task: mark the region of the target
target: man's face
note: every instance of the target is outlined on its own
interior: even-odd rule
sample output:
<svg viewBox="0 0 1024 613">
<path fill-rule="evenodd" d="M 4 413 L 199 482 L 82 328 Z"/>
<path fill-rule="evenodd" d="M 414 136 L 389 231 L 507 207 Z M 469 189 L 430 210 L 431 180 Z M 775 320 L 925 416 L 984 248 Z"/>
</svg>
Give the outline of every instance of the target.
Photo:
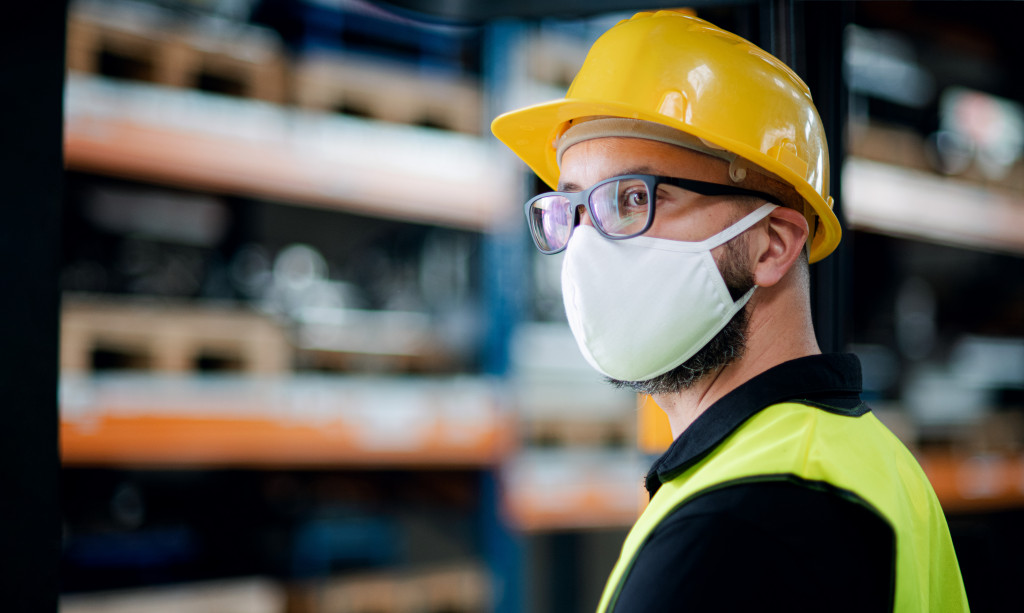
<svg viewBox="0 0 1024 613">
<path fill-rule="evenodd" d="M 566 150 L 562 158 L 559 191 L 580 191 L 604 179 L 627 174 L 652 174 L 686 178 L 729 185 L 728 164 L 722 160 L 683 148 L 658 142 L 635 138 L 607 137 L 580 142 Z M 735 198 L 703 196 L 672 187 L 663 187 L 657 196 L 654 221 L 644 236 L 683 241 L 701 241 L 727 228 L 752 210 L 752 205 L 738 203 Z M 740 357 L 744 351 L 747 311 L 744 307 L 709 343 L 683 364 L 669 372 L 646 381 L 620 381 L 609 379 L 613 384 L 649 394 L 671 393 L 685 389 Z M 746 237 L 742 235 L 713 250 L 712 254 L 734 299 L 753 287 L 752 275 L 746 256 Z M 585 211 L 581 213 L 581 223 L 589 224 Z"/>
<path fill-rule="evenodd" d="M 584 141 L 566 149 L 562 159 L 559 191 L 581 191 L 604 179 L 627 174 L 651 174 L 678 177 L 731 185 L 728 175 L 728 165 L 725 161 L 687 149 L 654 141 L 635 138 L 608 137 Z M 698 241 L 708 238 L 733 223 L 754 208 L 737 205 L 735 198 L 704 196 L 669 186 L 662 186 L 657 196 L 654 222 L 645 236 L 684 241 Z M 589 223 L 584 214 L 583 223 Z"/>
</svg>

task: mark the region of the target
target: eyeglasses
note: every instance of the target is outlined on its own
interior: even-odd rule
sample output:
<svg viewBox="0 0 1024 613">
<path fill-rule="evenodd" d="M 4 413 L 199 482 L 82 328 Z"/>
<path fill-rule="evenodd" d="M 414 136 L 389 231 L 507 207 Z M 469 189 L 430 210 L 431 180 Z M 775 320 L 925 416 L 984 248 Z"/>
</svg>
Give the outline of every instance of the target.
<svg viewBox="0 0 1024 613">
<path fill-rule="evenodd" d="M 538 195 L 527 202 L 524 209 L 534 242 L 542 253 L 555 254 L 565 249 L 578 221 L 578 208 L 585 206 L 592 223 L 601 235 L 611 240 L 621 240 L 639 236 L 648 230 L 653 222 L 657 190 L 660 185 L 672 185 L 704 196 L 750 196 L 773 202 L 775 198 L 765 193 L 709 182 L 663 176 L 635 174 L 613 177 L 602 181 L 581 192 L 550 192 Z"/>
</svg>

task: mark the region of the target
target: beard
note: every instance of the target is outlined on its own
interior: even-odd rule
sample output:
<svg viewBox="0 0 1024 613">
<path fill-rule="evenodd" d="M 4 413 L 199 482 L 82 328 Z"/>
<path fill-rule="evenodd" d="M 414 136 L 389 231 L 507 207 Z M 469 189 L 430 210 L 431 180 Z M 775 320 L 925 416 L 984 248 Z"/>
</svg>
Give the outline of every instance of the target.
<svg viewBox="0 0 1024 613">
<path fill-rule="evenodd" d="M 749 305 L 744 305 L 714 337 L 690 358 L 670 371 L 647 380 L 635 381 L 623 381 L 610 378 L 605 380 L 617 388 L 626 389 L 649 395 L 674 393 L 691 388 L 699 381 L 741 358 L 745 350 Z M 752 271 L 745 268 L 741 253 L 745 252 L 745 234 L 727 243 L 719 267 L 724 281 L 734 301 L 748 292 L 755 285 Z"/>
</svg>

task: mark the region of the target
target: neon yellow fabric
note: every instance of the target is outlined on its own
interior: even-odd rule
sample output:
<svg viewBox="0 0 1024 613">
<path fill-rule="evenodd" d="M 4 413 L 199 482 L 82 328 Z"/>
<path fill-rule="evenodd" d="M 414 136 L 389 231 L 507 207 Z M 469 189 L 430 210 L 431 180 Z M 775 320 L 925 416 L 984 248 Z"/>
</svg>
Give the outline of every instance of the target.
<svg viewBox="0 0 1024 613">
<path fill-rule="evenodd" d="M 793 475 L 810 481 L 822 481 L 851 492 L 873 507 L 894 528 L 897 549 L 894 611 L 899 613 L 939 611 L 946 612 L 968 611 L 966 595 L 944 514 L 928 480 L 911 453 L 869 412 L 857 417 L 838 415 L 821 409 L 795 403 L 782 403 L 765 408 L 746 422 L 709 455 L 677 477 L 662 485 L 628 536 L 603 593 L 598 612 L 611 611 L 620 588 L 641 546 L 656 526 L 675 509 L 701 493 L 739 479 L 773 475 Z"/>
</svg>

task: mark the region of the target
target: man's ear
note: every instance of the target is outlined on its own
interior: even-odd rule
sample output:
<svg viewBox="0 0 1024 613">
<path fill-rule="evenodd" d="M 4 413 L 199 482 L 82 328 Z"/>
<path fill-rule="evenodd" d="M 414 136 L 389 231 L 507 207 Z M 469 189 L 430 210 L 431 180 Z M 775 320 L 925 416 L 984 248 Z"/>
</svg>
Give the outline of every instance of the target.
<svg viewBox="0 0 1024 613">
<path fill-rule="evenodd" d="M 753 271 L 755 284 L 761 287 L 769 287 L 775 285 L 785 276 L 801 254 L 809 233 L 808 224 L 803 214 L 793 209 L 780 206 L 771 212 L 761 227 L 764 234 L 760 235 L 761 240 L 755 241 L 757 246 L 756 260 Z"/>
</svg>

